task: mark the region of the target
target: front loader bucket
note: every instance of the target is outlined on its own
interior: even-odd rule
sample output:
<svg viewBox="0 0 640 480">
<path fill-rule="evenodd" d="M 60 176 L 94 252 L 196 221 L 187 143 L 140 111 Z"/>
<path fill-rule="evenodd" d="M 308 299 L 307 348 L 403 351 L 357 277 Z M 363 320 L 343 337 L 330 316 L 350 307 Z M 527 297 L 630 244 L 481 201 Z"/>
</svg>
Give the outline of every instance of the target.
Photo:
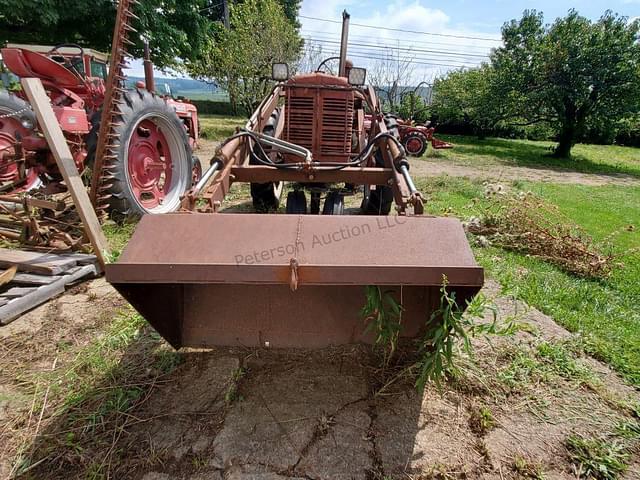
<svg viewBox="0 0 640 480">
<path fill-rule="evenodd" d="M 475 295 L 483 284 L 483 270 L 476 264 L 460 222 L 451 218 L 391 216 L 385 217 L 351 216 L 222 214 L 168 214 L 144 216 L 118 262 L 106 267 L 107 279 L 150 323 L 173 347 L 258 346 L 316 348 L 331 345 L 372 341 L 360 312 L 365 302 L 365 286 L 376 285 L 392 292 L 403 308 L 401 337 L 416 336 L 439 304 L 443 275 L 461 305 Z"/>
</svg>

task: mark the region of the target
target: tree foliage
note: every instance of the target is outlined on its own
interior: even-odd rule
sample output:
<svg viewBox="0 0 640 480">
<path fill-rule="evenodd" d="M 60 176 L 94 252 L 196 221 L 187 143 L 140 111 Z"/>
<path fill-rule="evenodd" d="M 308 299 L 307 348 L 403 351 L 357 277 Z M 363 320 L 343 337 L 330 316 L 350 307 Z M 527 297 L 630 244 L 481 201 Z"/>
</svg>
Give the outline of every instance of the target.
<svg viewBox="0 0 640 480">
<path fill-rule="evenodd" d="M 246 0 L 231 6 L 230 12 L 230 29 L 219 27 L 204 49 L 200 59 L 187 65 L 189 73 L 195 77 L 215 82 L 227 90 L 234 107 L 240 107 L 248 112 L 253 110 L 271 88 L 271 65 L 276 62 L 284 62 L 292 64 L 298 59 L 302 46 L 302 42 L 295 26 L 288 20 L 281 5 L 274 0 Z"/>
<path fill-rule="evenodd" d="M 552 25 L 544 25 L 542 14 L 535 11 L 525 11 L 522 18 L 505 24 L 502 30 L 503 45 L 492 52 L 489 63 L 475 70 L 453 72 L 436 83 L 435 111 L 446 118 L 458 118 L 472 125 L 479 131 L 490 129 L 500 124 L 523 126 L 544 123 L 556 128 L 558 141 L 555 155 L 568 158 L 573 145 L 592 131 L 603 132 L 602 137 L 611 139 L 622 120 L 638 112 L 640 108 L 640 46 L 637 41 L 640 28 L 640 21 L 629 22 L 626 18 L 607 12 L 597 21 L 593 22 L 571 10 L 566 17 L 557 19 Z"/>
<path fill-rule="evenodd" d="M 547 120 L 556 121 L 559 125 L 559 143 L 555 154 L 568 158 L 572 146 L 585 131 L 589 122 L 613 122 L 637 110 L 640 102 L 640 46 L 637 42 L 640 29 L 640 22 L 636 21 L 629 23 L 626 18 L 607 12 L 596 22 L 592 22 L 572 9 L 567 16 L 556 20 L 551 26 L 544 26 L 542 14 L 526 10 L 521 20 L 508 23 L 503 28 L 504 46 L 493 51 L 492 63 L 497 74 L 496 94 L 510 94 L 514 110 L 532 122 Z"/>
<path fill-rule="evenodd" d="M 116 2 L 112 0 L 3 0 L 0 4 L 0 41 L 4 44 L 8 42 L 53 45 L 64 43 L 74 43 L 106 52 L 110 51 L 116 11 Z M 136 57 L 142 57 L 141 34 L 149 39 L 154 63 L 161 68 L 171 67 L 179 70 L 184 68 L 184 62 L 199 62 L 201 53 L 209 43 L 223 17 L 222 1 L 217 0 L 140 0 L 140 4 L 134 7 L 134 14 L 140 18 L 132 23 L 140 35 L 133 33 L 130 39 L 136 43 L 129 51 Z M 299 0 L 280 0 L 289 21 L 297 27 Z"/>
<path fill-rule="evenodd" d="M 439 119 L 444 119 L 469 126 L 477 135 L 481 135 L 496 125 L 500 119 L 500 111 L 501 103 L 495 101 L 491 89 L 494 76 L 494 72 L 491 66 L 484 64 L 480 68 L 471 70 L 459 70 L 451 72 L 446 78 L 437 79 L 434 85 L 435 96 L 432 107 L 435 116 Z"/>
</svg>

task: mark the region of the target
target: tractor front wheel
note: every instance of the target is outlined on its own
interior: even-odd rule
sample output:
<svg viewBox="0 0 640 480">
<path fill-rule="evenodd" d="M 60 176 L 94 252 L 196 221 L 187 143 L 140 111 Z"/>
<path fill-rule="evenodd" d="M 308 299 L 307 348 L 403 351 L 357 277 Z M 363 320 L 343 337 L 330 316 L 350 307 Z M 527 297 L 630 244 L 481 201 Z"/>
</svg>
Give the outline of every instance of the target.
<svg viewBox="0 0 640 480">
<path fill-rule="evenodd" d="M 428 147 L 428 142 L 426 137 L 422 133 L 414 131 L 407 134 L 403 140 L 403 144 L 407 154 L 411 156 L 418 157 L 422 156 L 426 151 Z"/>
</svg>

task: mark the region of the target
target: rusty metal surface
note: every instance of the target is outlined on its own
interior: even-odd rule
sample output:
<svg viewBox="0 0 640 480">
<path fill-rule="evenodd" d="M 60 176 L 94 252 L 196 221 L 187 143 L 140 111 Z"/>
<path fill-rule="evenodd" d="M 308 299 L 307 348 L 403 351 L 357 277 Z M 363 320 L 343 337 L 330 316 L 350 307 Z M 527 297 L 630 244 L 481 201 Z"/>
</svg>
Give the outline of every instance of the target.
<svg viewBox="0 0 640 480">
<path fill-rule="evenodd" d="M 372 339 L 359 313 L 365 301 L 365 289 L 361 286 L 303 286 L 295 292 L 282 285 L 269 285 L 161 284 L 150 287 L 142 283 L 132 284 L 115 284 L 116 289 L 145 317 L 160 334 L 176 348 L 185 347 L 239 346 L 250 347 L 256 346 L 313 348 L 352 343 L 372 343 Z M 431 314 L 437 306 L 440 298 L 438 287 L 389 286 L 397 300 L 403 304 L 401 337 L 410 338 L 419 334 L 429 320 Z M 462 304 L 476 294 L 480 287 L 460 287 L 452 289 Z"/>
<path fill-rule="evenodd" d="M 230 170 L 234 182 L 250 182 L 263 183 L 271 181 L 289 181 L 293 182 L 316 183 L 344 182 L 357 184 L 384 185 L 393 177 L 393 171 L 389 168 L 363 167 L 349 167 L 339 170 L 330 167 L 324 170 L 319 168 L 310 171 L 286 169 L 277 169 L 268 166 L 252 165 L 235 166 Z"/>
<path fill-rule="evenodd" d="M 107 266 L 107 280 L 113 283 L 209 283 L 232 284 L 290 284 L 291 260 L 295 259 L 298 265 L 298 281 L 300 285 L 366 285 L 371 284 L 440 285 L 444 274 L 452 285 L 481 286 L 484 272 L 476 264 L 460 222 L 450 218 L 416 217 L 311 216 L 235 214 L 201 215 L 168 214 L 143 218 L 118 262 Z"/>
</svg>

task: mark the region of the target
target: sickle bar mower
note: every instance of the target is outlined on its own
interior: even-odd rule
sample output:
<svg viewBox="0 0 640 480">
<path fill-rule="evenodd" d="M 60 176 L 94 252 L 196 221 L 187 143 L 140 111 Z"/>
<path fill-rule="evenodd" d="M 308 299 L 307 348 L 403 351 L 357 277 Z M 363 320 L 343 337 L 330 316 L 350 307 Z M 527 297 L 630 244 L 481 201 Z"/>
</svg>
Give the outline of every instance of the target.
<svg viewBox="0 0 640 480">
<path fill-rule="evenodd" d="M 483 285 L 483 271 L 476 263 L 459 221 L 423 215 L 423 200 L 409 175 L 409 165 L 395 125 L 382 114 L 373 88 L 363 86 L 366 71 L 354 67 L 341 55 L 340 77 L 320 72 L 288 78 L 286 64 L 275 64 L 273 76 L 279 83 L 256 110 L 244 128 L 222 143 L 200 181 L 182 198 L 182 213 L 144 216 L 118 262 L 106 266 L 107 279 L 174 347 L 228 345 L 317 348 L 333 344 L 373 341 L 359 312 L 365 303 L 365 286 L 378 286 L 383 293 L 389 291 L 402 307 L 400 336 L 413 337 L 423 329 L 440 304 L 440 290 L 444 278 L 462 308 Z M 232 183 L 249 182 L 254 206 L 258 214 L 219 213 Z M 361 215 L 344 215 L 344 196 L 362 194 Z M 277 210 L 284 182 L 291 187 L 286 200 L 286 214 L 268 213 Z M 344 13 L 343 40 L 345 44 L 349 17 Z M 371 127 L 365 129 L 365 111 L 371 113 Z M 394 202 L 397 215 L 388 215 Z"/>
</svg>

